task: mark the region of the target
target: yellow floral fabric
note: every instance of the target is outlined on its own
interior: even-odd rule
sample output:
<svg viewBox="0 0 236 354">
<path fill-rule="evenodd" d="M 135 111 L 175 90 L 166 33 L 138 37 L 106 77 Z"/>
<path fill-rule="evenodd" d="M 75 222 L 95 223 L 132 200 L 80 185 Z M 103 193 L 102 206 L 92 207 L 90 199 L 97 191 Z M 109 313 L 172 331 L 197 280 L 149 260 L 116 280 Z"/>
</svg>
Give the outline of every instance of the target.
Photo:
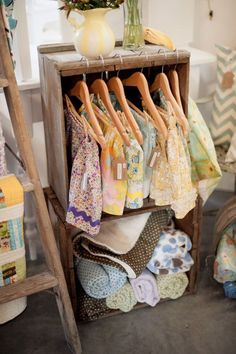
<svg viewBox="0 0 236 354">
<path fill-rule="evenodd" d="M 195 203 L 197 196 L 197 190 L 193 187 L 191 179 L 191 171 L 189 161 L 180 131 L 176 125 L 176 118 L 170 105 L 167 101 L 167 111 L 162 109 L 162 117 L 168 129 L 168 137 L 166 142 L 161 134 L 158 136 L 157 147 L 158 155 L 157 162 L 153 170 L 150 197 L 155 200 L 155 204 L 159 206 L 168 205 L 174 210 L 176 218 L 182 219 L 189 211 L 195 207 Z M 166 99 L 161 94 L 162 100 Z"/>
<path fill-rule="evenodd" d="M 127 191 L 127 180 L 116 180 L 114 177 L 113 162 L 116 160 L 125 160 L 125 158 L 122 139 L 117 130 L 114 126 L 111 125 L 107 127 L 105 134 L 106 148 L 102 150 L 100 162 L 101 166 L 102 176 L 102 187 L 103 207 L 103 211 L 109 214 L 116 215 L 122 215 L 124 209 Z"/>
</svg>

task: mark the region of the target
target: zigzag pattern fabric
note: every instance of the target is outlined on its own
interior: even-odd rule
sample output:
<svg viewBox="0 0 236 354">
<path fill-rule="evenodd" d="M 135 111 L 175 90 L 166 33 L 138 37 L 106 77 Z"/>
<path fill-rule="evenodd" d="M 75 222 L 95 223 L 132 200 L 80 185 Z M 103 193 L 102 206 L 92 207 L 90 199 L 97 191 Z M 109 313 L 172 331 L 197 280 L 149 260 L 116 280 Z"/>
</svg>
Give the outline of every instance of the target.
<svg viewBox="0 0 236 354">
<path fill-rule="evenodd" d="M 229 146 L 231 142 L 231 138 L 236 131 L 236 81 L 234 80 L 232 87 L 225 90 L 222 89 L 222 82 L 225 72 L 232 72 L 236 78 L 236 50 L 232 50 L 229 48 L 217 45 L 217 82 L 216 91 L 214 96 L 213 107 L 212 120 L 210 125 L 210 129 L 215 145 L 224 145 Z"/>
</svg>

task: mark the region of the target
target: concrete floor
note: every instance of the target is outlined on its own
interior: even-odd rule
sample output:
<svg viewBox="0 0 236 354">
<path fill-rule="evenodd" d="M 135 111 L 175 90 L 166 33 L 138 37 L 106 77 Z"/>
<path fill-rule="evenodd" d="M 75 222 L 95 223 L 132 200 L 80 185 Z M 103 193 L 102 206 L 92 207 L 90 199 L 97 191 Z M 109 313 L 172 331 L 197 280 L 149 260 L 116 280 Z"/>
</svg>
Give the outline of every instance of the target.
<svg viewBox="0 0 236 354">
<path fill-rule="evenodd" d="M 212 258 L 208 259 L 208 267 L 204 259 L 211 253 L 212 230 L 214 223 L 214 216 L 204 216 L 201 250 L 201 267 L 199 279 L 198 293 L 193 296 L 186 296 L 174 301 L 169 301 L 161 304 L 154 308 L 146 308 L 90 323 L 79 325 L 79 330 L 84 354 L 199 354 L 236 354 L 236 337 L 235 333 L 236 323 L 236 301 L 225 298 L 221 286 L 212 279 Z M 70 352 L 65 342 L 63 333 L 54 298 L 50 293 L 45 292 L 28 298 L 28 306 L 25 312 L 13 321 L 0 327 L 0 354 L 66 354 Z M 207 208 L 214 208 L 222 204 L 230 195 L 229 193 L 216 192 L 207 204 Z"/>
</svg>

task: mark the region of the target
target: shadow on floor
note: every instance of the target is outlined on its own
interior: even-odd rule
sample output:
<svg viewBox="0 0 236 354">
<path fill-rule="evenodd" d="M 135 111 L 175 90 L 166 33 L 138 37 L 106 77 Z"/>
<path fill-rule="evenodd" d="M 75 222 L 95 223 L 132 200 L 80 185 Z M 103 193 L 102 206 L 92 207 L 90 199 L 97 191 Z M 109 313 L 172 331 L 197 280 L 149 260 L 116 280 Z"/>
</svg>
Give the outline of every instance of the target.
<svg viewBox="0 0 236 354">
<path fill-rule="evenodd" d="M 81 339 L 84 354 L 191 354 L 236 354 L 236 340 L 235 332 L 236 324 L 236 301 L 225 298 L 221 286 L 212 279 L 212 268 L 213 258 L 208 257 L 208 266 L 206 266 L 206 257 L 212 253 L 212 241 L 215 216 L 205 216 L 203 220 L 203 227 L 201 247 L 201 265 L 200 269 L 198 291 L 196 295 L 186 296 L 174 301 L 169 301 L 161 304 L 154 308 L 139 309 L 130 313 L 116 316 L 90 323 L 79 325 Z M 16 319 L 0 327 L 0 354 L 65 354 L 70 353 L 65 341 L 54 297 L 48 291 L 28 298 L 28 306 L 25 312 Z M 220 207 L 233 194 L 216 191 L 205 207 L 205 210 L 214 209 Z"/>
</svg>

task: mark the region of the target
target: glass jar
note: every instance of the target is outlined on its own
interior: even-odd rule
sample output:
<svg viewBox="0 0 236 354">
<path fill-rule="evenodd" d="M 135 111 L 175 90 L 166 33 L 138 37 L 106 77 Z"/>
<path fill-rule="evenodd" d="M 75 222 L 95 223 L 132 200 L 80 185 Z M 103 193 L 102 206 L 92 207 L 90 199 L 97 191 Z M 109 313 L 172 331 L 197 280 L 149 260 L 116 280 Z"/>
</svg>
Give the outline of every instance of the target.
<svg viewBox="0 0 236 354">
<path fill-rule="evenodd" d="M 126 49 L 131 49 L 135 50 L 140 49 L 144 46 L 144 36 L 142 22 L 142 0 L 126 0 L 124 3 L 124 27 L 123 44 L 123 48 Z"/>
</svg>

